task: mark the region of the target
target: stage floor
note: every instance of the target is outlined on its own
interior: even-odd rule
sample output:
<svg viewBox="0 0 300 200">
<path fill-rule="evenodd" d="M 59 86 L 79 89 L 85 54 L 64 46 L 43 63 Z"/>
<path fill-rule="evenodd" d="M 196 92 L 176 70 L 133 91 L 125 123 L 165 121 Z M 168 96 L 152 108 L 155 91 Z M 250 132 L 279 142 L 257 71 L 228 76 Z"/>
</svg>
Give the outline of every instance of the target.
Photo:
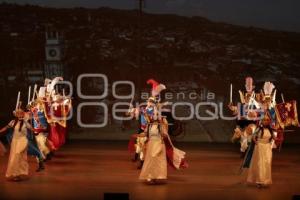
<svg viewBox="0 0 300 200">
<path fill-rule="evenodd" d="M 0 195 L 1 199 L 103 199 L 103 192 L 122 193 L 129 193 L 129 198 L 133 200 L 138 199 L 148 199 L 155 200 L 166 199 L 173 200 L 182 199 L 186 200 L 193 199 L 242 199 L 246 200 L 255 199 L 260 199 L 264 200 L 271 199 L 292 199 L 293 195 L 300 194 L 300 146 L 284 146 L 280 153 L 277 152 L 273 154 L 273 185 L 269 188 L 261 189 L 245 185 L 244 181 L 247 174 L 241 175 L 238 174 L 239 167 L 242 161 L 238 152 L 238 147 L 230 144 L 218 144 L 184 143 L 177 146 L 186 151 L 189 164 L 189 168 L 182 171 L 176 171 L 172 169 L 168 169 L 168 180 L 166 184 L 158 185 L 146 185 L 138 180 L 139 172 L 136 168 L 136 164 L 130 161 L 130 157 L 127 151 L 127 142 L 100 142 L 78 141 L 71 141 L 61 149 L 51 161 L 46 164 L 46 171 L 39 173 L 35 173 L 36 164 L 34 158 L 30 158 L 30 166 L 31 176 L 29 180 L 22 182 L 9 182 L 4 179 L 7 162 L 7 157 L 0 158 Z"/>
</svg>

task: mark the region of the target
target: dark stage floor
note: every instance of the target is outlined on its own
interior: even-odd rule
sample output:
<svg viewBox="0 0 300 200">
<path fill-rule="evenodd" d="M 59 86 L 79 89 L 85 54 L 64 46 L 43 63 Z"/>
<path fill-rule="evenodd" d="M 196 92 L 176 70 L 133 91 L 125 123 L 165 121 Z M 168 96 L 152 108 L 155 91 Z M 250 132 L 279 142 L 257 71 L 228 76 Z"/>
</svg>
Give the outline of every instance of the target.
<svg viewBox="0 0 300 200">
<path fill-rule="evenodd" d="M 172 200 L 183 199 L 246 199 L 260 199 L 264 200 L 271 199 L 291 199 L 294 194 L 300 194 L 300 146 L 295 146 L 283 147 L 282 152 L 274 154 L 273 165 L 273 184 L 270 188 L 264 189 L 258 189 L 254 187 L 247 186 L 243 183 L 246 173 L 242 176 L 237 174 L 241 160 L 239 155 L 237 146 L 232 145 L 214 144 L 193 144 L 187 143 L 176 145 L 187 152 L 190 167 L 183 171 L 168 170 L 169 179 L 166 184 L 160 185 L 146 185 L 138 180 L 139 172 L 136 168 L 135 164 L 131 162 L 127 150 L 127 142 L 104 142 L 72 141 L 58 152 L 53 160 L 48 163 L 46 171 L 39 173 L 33 172 L 36 167 L 34 158 L 30 158 L 31 177 L 28 181 L 20 182 L 6 182 L 4 176 L 7 163 L 7 157 L 0 158 L 0 168 L 1 172 L 0 181 L 0 199 L 103 199 L 103 192 L 129 193 L 130 199 L 149 199 L 153 200 L 168 199 Z"/>
</svg>

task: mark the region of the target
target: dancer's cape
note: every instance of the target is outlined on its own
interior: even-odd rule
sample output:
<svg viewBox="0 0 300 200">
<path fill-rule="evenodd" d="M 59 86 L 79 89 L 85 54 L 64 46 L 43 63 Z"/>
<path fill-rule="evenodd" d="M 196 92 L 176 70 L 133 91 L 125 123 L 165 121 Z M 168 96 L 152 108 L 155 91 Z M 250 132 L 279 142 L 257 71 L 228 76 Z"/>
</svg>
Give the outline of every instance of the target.
<svg viewBox="0 0 300 200">
<path fill-rule="evenodd" d="M 250 143 L 246 152 L 246 154 L 243 162 L 241 168 L 249 168 L 250 166 L 250 165 L 252 158 L 255 146 L 255 144 L 251 139 L 251 143 Z M 257 127 L 252 136 L 253 137 L 255 137 L 258 133 L 260 129 Z"/>
<path fill-rule="evenodd" d="M 44 103 L 45 116 L 49 125 L 50 125 L 49 129 L 48 140 L 53 149 L 58 149 L 65 143 L 66 139 L 67 125 L 66 123 L 68 114 L 70 113 L 71 109 L 69 106 L 65 105 L 63 101 L 61 100 L 54 107 L 51 103 L 47 102 Z"/>
<path fill-rule="evenodd" d="M 13 135 L 13 128 L 8 128 L 7 131 L 7 133 L 5 134 L 7 142 L 9 145 L 11 143 Z"/>
<path fill-rule="evenodd" d="M 27 133 L 28 145 L 28 154 L 32 156 L 34 156 L 40 159 L 41 161 L 44 157 L 39 148 L 38 147 L 35 137 L 35 135 L 31 130 L 27 129 Z"/>
<path fill-rule="evenodd" d="M 246 154 L 244 160 L 242 167 L 243 168 L 249 168 L 250 166 L 250 165 L 252 158 L 255 146 L 255 143 L 253 142 L 251 142 L 249 146 Z"/>
<path fill-rule="evenodd" d="M 186 153 L 183 151 L 178 149 L 173 145 L 171 140 L 168 134 L 165 138 L 164 136 L 164 141 L 166 148 L 166 152 L 167 160 L 170 166 L 176 169 L 183 169 L 188 167 L 188 164 L 185 158 Z"/>
</svg>

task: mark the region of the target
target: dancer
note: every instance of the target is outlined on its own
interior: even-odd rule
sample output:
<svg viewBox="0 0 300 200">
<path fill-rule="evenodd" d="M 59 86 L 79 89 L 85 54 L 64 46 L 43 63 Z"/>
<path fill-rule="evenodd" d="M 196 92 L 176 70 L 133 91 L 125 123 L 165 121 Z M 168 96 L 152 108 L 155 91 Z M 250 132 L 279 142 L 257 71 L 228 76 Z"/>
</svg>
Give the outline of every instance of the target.
<svg viewBox="0 0 300 200">
<path fill-rule="evenodd" d="M 49 125 L 48 143 L 51 148 L 52 152 L 57 150 L 64 144 L 66 139 L 67 117 L 69 114 L 72 108 L 72 102 L 70 98 L 65 96 L 65 94 L 62 95 L 56 92 L 54 86 L 64 79 L 60 77 L 55 77 L 51 82 L 51 83 L 46 86 L 47 90 L 45 94 L 45 99 L 43 102 L 45 116 Z"/>
<path fill-rule="evenodd" d="M 146 133 L 148 140 L 146 144 L 145 160 L 140 174 L 139 179 L 144 180 L 151 184 L 159 183 L 159 182 L 167 179 L 167 162 L 176 169 L 182 169 L 188 166 L 185 160 L 185 152 L 182 151 L 174 147 L 169 137 L 168 132 L 168 123 L 165 117 L 162 117 L 156 107 L 154 107 L 154 113 L 153 118 L 147 118 L 149 119 L 146 130 Z"/>
<path fill-rule="evenodd" d="M 229 109 L 233 112 L 233 114 L 237 116 L 237 125 L 234 131 L 233 137 L 232 137 L 231 141 L 234 142 L 239 139 L 240 144 L 240 148 L 241 156 L 243 157 L 248 148 L 248 147 L 251 142 L 251 137 L 252 139 L 251 132 L 252 126 L 256 124 L 258 116 L 256 110 L 261 108 L 260 107 L 261 97 L 262 94 L 256 94 L 254 90 L 255 87 L 253 83 L 253 78 L 251 77 L 246 77 L 245 82 L 245 86 L 246 92 L 239 91 L 240 97 L 240 102 L 237 106 L 233 106 L 232 99 L 230 99 L 230 104 L 228 105 Z M 231 89 L 231 93 L 232 95 L 232 91 Z"/>
<path fill-rule="evenodd" d="M 145 135 L 145 129 L 149 120 L 153 115 L 154 110 L 154 106 L 155 104 L 160 102 L 159 95 L 162 91 L 166 89 L 165 85 L 159 83 L 153 79 L 146 80 L 148 85 L 149 83 L 152 87 L 151 94 L 152 95 L 147 101 L 146 106 L 142 105 L 140 105 L 136 108 L 132 108 L 133 106 L 132 104 L 127 114 L 132 116 L 139 120 L 139 128 L 137 132 L 137 134 L 132 135 L 128 145 L 128 150 L 132 153 L 134 153 L 134 158 L 131 160 L 134 162 L 140 159 L 140 163 L 137 168 L 140 169 L 142 168 L 144 160 L 144 153 L 145 143 L 147 139 Z"/>
<path fill-rule="evenodd" d="M 27 151 L 28 155 L 35 156 L 38 164 L 37 172 L 41 171 L 45 169 L 44 163 L 44 157 L 39 148 L 35 139 L 35 137 L 33 133 L 33 129 L 28 129 L 26 134 L 28 145 Z M 12 126 L 7 126 L 9 127 L 4 127 L 3 131 L 7 131 L 6 136 L 8 143 L 10 144 L 12 143 L 14 130 L 13 130 Z M 27 122 L 31 125 L 31 116 L 30 112 L 27 112 L 26 114 L 27 118 Z"/>
<path fill-rule="evenodd" d="M 271 166 L 272 162 L 272 145 L 276 136 L 276 131 L 277 130 L 273 129 L 272 123 L 271 116 L 266 112 L 258 131 L 255 137 L 253 137 L 253 141 L 255 145 L 253 154 L 250 166 L 248 173 L 247 182 L 250 184 L 255 184 L 259 187 L 267 186 L 272 184 Z"/>
<path fill-rule="evenodd" d="M 7 129 L 11 128 L 13 129 L 11 146 L 10 149 L 9 159 L 6 173 L 6 177 L 8 180 L 17 181 L 24 180 L 28 178 L 29 171 L 29 167 L 27 159 L 27 152 L 28 144 L 27 133 L 28 129 L 33 129 L 28 121 L 29 116 L 18 106 L 16 106 L 16 110 L 14 112 L 16 119 L 12 120 L 8 125 L 0 130 L 0 134 L 6 131 Z M 18 97 L 17 105 L 21 105 L 19 104 L 20 102 Z"/>
<path fill-rule="evenodd" d="M 139 119 L 139 128 L 138 133 L 131 136 L 131 140 L 129 142 L 128 147 L 129 151 L 134 152 L 134 158 L 131 160 L 134 161 L 140 160 L 140 165 L 139 163 L 138 169 L 141 169 L 142 166 L 144 161 L 144 146 L 147 139 L 145 134 L 143 134 L 145 131 L 146 126 L 147 128 L 148 119 L 146 118 L 152 118 L 154 111 L 155 98 L 148 98 L 146 107 L 142 106 L 135 108 L 131 109 L 128 114 L 129 114 Z"/>
<path fill-rule="evenodd" d="M 48 133 L 47 131 L 48 125 L 44 112 L 43 108 L 43 104 L 40 99 L 36 99 L 31 108 L 32 118 L 32 122 L 34 129 L 35 138 L 38 146 L 40 150 L 44 157 L 49 158 L 49 155 L 50 151 L 46 144 L 47 144 L 47 137 Z"/>
<path fill-rule="evenodd" d="M 183 169 L 188 166 L 185 160 L 185 152 L 182 151 L 174 147 L 168 135 L 168 125 L 166 120 L 164 117 L 161 119 L 155 120 L 151 123 L 148 124 L 147 129 L 148 141 L 146 145 L 145 160 L 139 179 L 147 181 L 147 183 L 154 184 L 167 179 L 167 163 L 175 169 Z"/>
<path fill-rule="evenodd" d="M 28 154 L 36 157 L 36 159 L 38 163 L 38 167 L 36 171 L 37 172 L 43 171 L 45 169 L 44 162 L 45 156 L 42 151 L 39 147 L 37 139 L 35 136 L 36 134 L 36 130 L 33 129 L 33 130 L 28 131 L 27 135 L 28 143 Z M 31 86 L 29 86 L 28 94 L 27 111 L 27 112 L 29 116 L 29 121 L 32 127 L 36 127 L 36 123 L 34 123 L 36 119 L 36 117 L 34 114 L 35 98 L 37 89 L 37 85 L 34 86 L 33 95 L 31 99 Z"/>
<path fill-rule="evenodd" d="M 253 142 L 251 146 L 251 153 L 249 150 L 245 160 L 248 163 L 244 163 L 244 167 L 249 167 L 247 179 L 247 183 L 252 184 L 256 184 L 258 188 L 265 186 L 269 186 L 272 182 L 271 168 L 272 162 L 272 149 L 277 147 L 274 142 L 277 135 L 277 129 L 278 127 L 276 121 L 274 108 L 275 104 L 276 93 L 275 86 L 270 82 L 265 82 L 264 89 L 263 102 L 261 106 L 263 110 L 263 113 L 260 113 L 262 117 L 259 123 L 259 125 L 255 130 L 252 138 Z"/>
<path fill-rule="evenodd" d="M 260 113 L 258 113 L 260 120 L 255 126 L 253 123 L 251 131 L 249 128 L 249 133 L 252 137 L 252 142 L 249 147 L 247 151 L 246 155 L 241 168 L 249 168 L 248 173 L 247 179 L 247 183 L 251 185 L 255 184 L 258 188 L 270 186 L 272 183 L 272 149 L 278 148 L 283 140 L 283 135 L 279 135 L 278 133 L 283 134 L 284 127 L 293 126 L 299 126 L 298 116 L 297 111 L 296 105 L 296 101 L 292 101 L 276 104 L 276 93 L 275 86 L 270 82 L 265 82 L 263 88 L 262 98 L 260 108 Z M 279 137 L 279 143 L 278 140 L 278 135 Z"/>
<path fill-rule="evenodd" d="M 60 96 L 62 95 L 57 94 L 55 95 L 54 95 L 51 101 L 49 101 L 45 102 L 44 109 L 46 118 L 49 125 L 50 126 L 48 138 L 49 141 L 53 147 L 54 150 L 58 150 L 61 146 L 65 144 L 66 139 L 67 117 L 71 109 L 71 99 Z"/>
<path fill-rule="evenodd" d="M 142 168 L 142 170 L 139 178 L 142 180 L 146 180 L 150 183 L 154 183 L 158 180 L 166 180 L 167 178 L 167 166 L 166 147 L 163 141 L 163 137 L 166 137 L 167 132 L 166 131 L 166 124 L 160 123 L 160 121 L 158 120 L 154 120 L 153 123 L 149 123 L 146 130 L 147 134 L 149 140 L 147 144 L 147 149 L 145 157 L 145 162 Z"/>
</svg>

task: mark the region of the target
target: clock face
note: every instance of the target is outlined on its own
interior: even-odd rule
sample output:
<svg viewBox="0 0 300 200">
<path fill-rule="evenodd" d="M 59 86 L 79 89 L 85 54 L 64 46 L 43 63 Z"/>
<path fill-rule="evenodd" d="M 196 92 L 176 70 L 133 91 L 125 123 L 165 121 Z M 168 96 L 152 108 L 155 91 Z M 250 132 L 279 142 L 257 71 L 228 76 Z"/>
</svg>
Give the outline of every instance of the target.
<svg viewBox="0 0 300 200">
<path fill-rule="evenodd" d="M 57 55 L 57 50 L 55 49 L 50 49 L 49 51 L 49 55 L 52 57 L 56 57 Z"/>
<path fill-rule="evenodd" d="M 53 46 L 46 46 L 45 52 L 46 54 L 46 61 L 60 61 L 62 57 L 60 56 L 62 56 L 61 53 L 62 53 L 60 48 L 59 46 L 55 46 L 51 45 Z"/>
</svg>

